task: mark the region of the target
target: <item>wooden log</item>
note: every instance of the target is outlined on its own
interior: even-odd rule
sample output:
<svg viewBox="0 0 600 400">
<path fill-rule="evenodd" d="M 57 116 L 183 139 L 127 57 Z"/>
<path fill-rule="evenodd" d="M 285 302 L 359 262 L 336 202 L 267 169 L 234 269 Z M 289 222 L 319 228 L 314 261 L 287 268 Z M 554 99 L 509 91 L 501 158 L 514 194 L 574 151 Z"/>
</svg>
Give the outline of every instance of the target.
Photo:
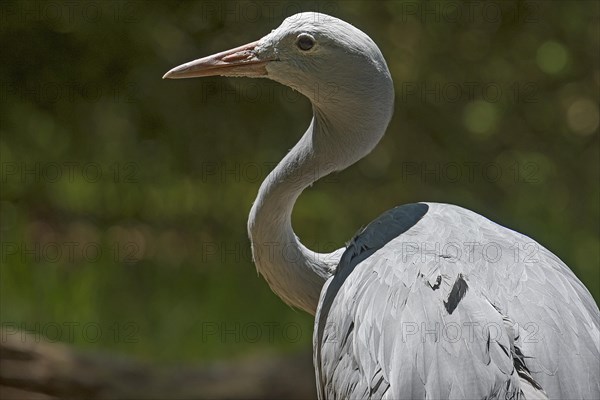
<svg viewBox="0 0 600 400">
<path fill-rule="evenodd" d="M 24 332 L 12 332 L 0 331 L 0 398 L 5 399 L 112 399 L 196 399 L 200 398 L 221 399 L 248 399 L 253 398 L 276 399 L 304 399 L 315 398 L 314 374 L 310 354 L 270 358 L 248 358 L 241 360 L 212 362 L 205 365 L 189 365 L 173 367 L 160 367 L 121 356 L 77 350 L 65 344 L 45 341 Z"/>
</svg>

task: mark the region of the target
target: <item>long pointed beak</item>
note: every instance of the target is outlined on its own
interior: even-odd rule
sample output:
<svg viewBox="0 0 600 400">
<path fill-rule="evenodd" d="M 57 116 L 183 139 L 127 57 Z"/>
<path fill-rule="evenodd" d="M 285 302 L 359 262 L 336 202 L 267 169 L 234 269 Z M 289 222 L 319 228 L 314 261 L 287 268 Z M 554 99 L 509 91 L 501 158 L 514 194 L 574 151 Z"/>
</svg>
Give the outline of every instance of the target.
<svg viewBox="0 0 600 400">
<path fill-rule="evenodd" d="M 189 62 L 176 67 L 167 72 L 162 79 L 175 79 L 199 77 L 214 76 L 218 75 L 223 76 L 267 77 L 266 63 L 273 60 L 262 60 L 258 58 L 255 50 L 258 43 L 257 41 L 242 46 Z"/>
</svg>

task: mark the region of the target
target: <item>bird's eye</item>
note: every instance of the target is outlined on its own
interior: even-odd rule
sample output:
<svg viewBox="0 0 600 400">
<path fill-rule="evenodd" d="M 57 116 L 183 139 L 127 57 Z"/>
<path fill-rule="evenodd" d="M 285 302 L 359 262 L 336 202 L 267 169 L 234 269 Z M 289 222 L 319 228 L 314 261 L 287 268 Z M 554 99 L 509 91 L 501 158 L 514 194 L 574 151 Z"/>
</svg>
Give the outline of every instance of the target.
<svg viewBox="0 0 600 400">
<path fill-rule="evenodd" d="M 304 33 L 298 36 L 296 44 L 297 44 L 298 48 L 304 51 L 307 51 L 314 47 L 315 41 L 315 40 L 311 35 Z"/>
</svg>

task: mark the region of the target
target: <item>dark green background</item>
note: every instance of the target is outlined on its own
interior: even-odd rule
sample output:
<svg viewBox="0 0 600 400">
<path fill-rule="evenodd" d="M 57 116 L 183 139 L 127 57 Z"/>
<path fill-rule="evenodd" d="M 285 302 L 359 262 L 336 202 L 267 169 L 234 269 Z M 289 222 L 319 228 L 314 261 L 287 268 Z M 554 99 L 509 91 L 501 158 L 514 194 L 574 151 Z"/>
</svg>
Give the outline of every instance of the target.
<svg viewBox="0 0 600 400">
<path fill-rule="evenodd" d="M 370 34 L 385 55 L 396 85 L 396 113 L 385 138 L 372 154 L 351 168 L 314 185 L 300 199 L 293 214 L 295 230 L 306 245 L 322 252 L 338 248 L 359 228 L 391 206 L 416 201 L 448 202 L 464 206 L 536 239 L 564 260 L 599 300 L 599 183 L 598 110 L 600 77 L 598 1 L 420 2 L 416 1 L 288 3 L 284 2 L 1 2 L 0 118 L 1 194 L 1 321 L 8 332 L 20 329 L 41 332 L 52 339 L 169 362 L 231 356 L 250 352 L 291 351 L 310 348 L 313 318 L 284 305 L 255 272 L 246 233 L 246 218 L 261 181 L 302 134 L 311 116 L 308 102 L 286 87 L 264 80 L 212 78 L 181 81 L 161 81 L 164 72 L 183 62 L 260 38 L 297 10 L 321 10 L 346 20 Z"/>
</svg>

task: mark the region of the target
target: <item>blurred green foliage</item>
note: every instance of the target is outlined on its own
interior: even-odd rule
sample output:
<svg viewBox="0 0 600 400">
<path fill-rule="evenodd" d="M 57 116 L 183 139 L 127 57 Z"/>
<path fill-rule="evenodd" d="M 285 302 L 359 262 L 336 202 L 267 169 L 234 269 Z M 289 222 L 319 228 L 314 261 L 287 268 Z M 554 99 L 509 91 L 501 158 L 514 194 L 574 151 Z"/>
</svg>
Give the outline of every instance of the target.
<svg viewBox="0 0 600 400">
<path fill-rule="evenodd" d="M 385 138 L 372 154 L 348 170 L 317 183 L 301 197 L 294 213 L 294 227 L 306 245 L 322 252 L 340 247 L 356 230 L 388 208 L 407 202 L 432 201 L 459 204 L 536 239 L 566 262 L 599 300 L 600 296 L 599 256 L 599 3 L 595 1 L 531 1 L 387 1 L 375 8 L 371 2 L 139 2 L 1 1 L 0 128 L 1 186 L 1 320 L 6 329 L 22 328 L 85 346 L 114 349 L 151 359 L 173 361 L 310 347 L 313 318 L 284 305 L 255 272 L 246 233 L 246 218 L 261 181 L 302 134 L 311 116 L 308 102 L 289 89 L 265 80 L 213 78 L 164 82 L 160 77 L 174 65 L 257 39 L 296 11 L 317 10 L 335 15 L 366 31 L 383 50 L 396 84 L 396 113 Z"/>
</svg>

